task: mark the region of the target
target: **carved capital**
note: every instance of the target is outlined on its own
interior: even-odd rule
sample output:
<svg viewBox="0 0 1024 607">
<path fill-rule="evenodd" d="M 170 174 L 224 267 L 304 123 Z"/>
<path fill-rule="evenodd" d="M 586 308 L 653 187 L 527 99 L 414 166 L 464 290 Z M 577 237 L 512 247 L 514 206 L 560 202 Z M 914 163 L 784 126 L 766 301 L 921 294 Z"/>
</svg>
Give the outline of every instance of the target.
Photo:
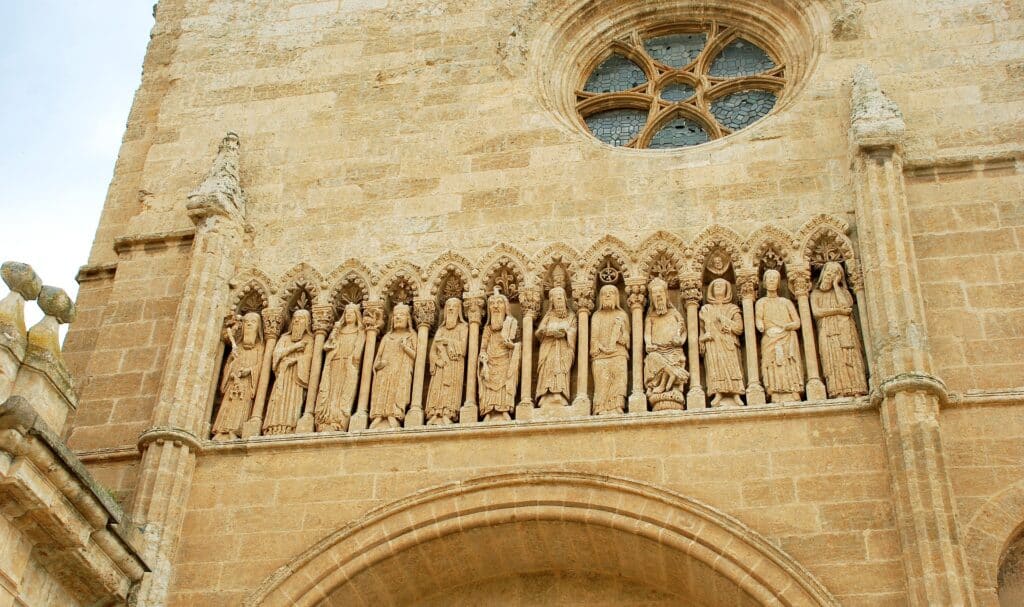
<svg viewBox="0 0 1024 607">
<path fill-rule="evenodd" d="M 680 277 L 680 290 L 682 300 L 687 303 L 698 303 L 702 295 L 702 281 L 700 276 L 695 274 L 688 274 Z"/>
<path fill-rule="evenodd" d="M 535 288 L 528 288 L 522 290 L 519 295 L 520 300 L 520 304 L 522 308 L 524 317 L 529 316 L 535 318 L 540 314 L 542 303 L 542 294 L 540 290 Z"/>
<path fill-rule="evenodd" d="M 628 306 L 631 310 L 642 309 L 646 303 L 646 292 L 647 288 L 645 283 L 641 281 L 636 282 L 632 281 L 627 281 L 626 287 L 627 301 Z"/>
<path fill-rule="evenodd" d="M 480 324 L 482 320 L 485 303 L 485 299 L 483 295 L 471 295 L 464 300 L 464 308 L 468 321 L 472 323 Z"/>
<path fill-rule="evenodd" d="M 265 338 L 268 340 L 272 339 L 276 339 L 280 336 L 286 315 L 284 308 L 269 308 L 262 311 Z"/>
<path fill-rule="evenodd" d="M 369 301 L 364 303 L 363 308 L 363 323 L 366 330 L 379 331 L 384 327 L 384 307 L 383 302 L 377 301 Z"/>
<path fill-rule="evenodd" d="M 759 284 L 757 273 L 753 270 L 742 270 L 736 272 L 736 277 L 738 289 L 741 299 L 754 299 L 757 295 Z"/>
<path fill-rule="evenodd" d="M 435 300 L 431 299 L 416 299 L 413 304 L 415 321 L 418 327 L 431 327 L 435 324 L 437 315 L 437 304 Z"/>
<path fill-rule="evenodd" d="M 787 278 L 790 291 L 797 297 L 804 297 L 809 294 L 811 287 L 810 270 L 808 266 L 804 265 L 793 266 L 787 264 Z"/>
<path fill-rule="evenodd" d="M 325 334 L 330 331 L 333 323 L 335 314 L 334 307 L 330 305 L 314 304 L 312 307 L 312 326 L 314 333 L 321 334 Z"/>
<path fill-rule="evenodd" d="M 594 297 L 594 291 L 593 286 L 586 284 L 573 285 L 573 296 L 574 302 L 578 311 L 583 311 L 590 312 L 595 308 Z"/>
</svg>

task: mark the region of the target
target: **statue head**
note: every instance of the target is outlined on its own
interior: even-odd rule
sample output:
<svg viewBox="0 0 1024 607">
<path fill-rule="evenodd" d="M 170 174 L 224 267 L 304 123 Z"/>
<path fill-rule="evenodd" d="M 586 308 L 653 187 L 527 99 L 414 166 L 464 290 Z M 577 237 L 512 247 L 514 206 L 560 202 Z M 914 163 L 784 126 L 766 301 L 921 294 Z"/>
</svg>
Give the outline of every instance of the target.
<svg viewBox="0 0 1024 607">
<path fill-rule="evenodd" d="M 777 294 L 781 280 L 781 275 L 776 269 L 770 269 L 765 271 L 763 278 L 763 283 L 766 290 L 769 294 Z"/>
<path fill-rule="evenodd" d="M 405 331 L 410 329 L 411 318 L 409 305 L 401 303 L 394 306 L 392 313 L 391 331 Z"/>
<path fill-rule="evenodd" d="M 444 326 L 448 329 L 454 329 L 460 323 L 466 322 L 463 317 L 461 300 L 453 297 L 446 300 L 444 307 Z"/>
<path fill-rule="evenodd" d="M 345 326 L 359 326 L 361 322 L 360 305 L 355 303 L 350 303 L 345 306 L 342 316 L 341 323 Z"/>
<path fill-rule="evenodd" d="M 709 286 L 707 292 L 707 302 L 715 304 L 732 303 L 732 285 L 725 279 L 719 278 L 712 281 Z"/>
<path fill-rule="evenodd" d="M 262 340 L 262 322 L 260 314 L 256 312 L 250 312 L 245 314 L 242 320 L 242 345 L 251 347 Z"/>
<path fill-rule="evenodd" d="M 655 278 L 650 281 L 648 288 L 652 307 L 655 313 L 661 315 L 666 313 L 669 307 L 668 292 L 668 286 L 666 281 L 660 278 Z"/>
<path fill-rule="evenodd" d="M 551 303 L 551 310 L 555 312 L 560 316 L 564 316 L 568 312 L 567 299 L 565 289 L 561 287 L 554 287 L 549 292 L 549 299 Z"/>
<path fill-rule="evenodd" d="M 298 309 L 293 314 L 290 327 L 292 339 L 296 341 L 300 340 L 306 335 L 310 333 L 311 314 L 308 310 L 302 309 Z"/>
<path fill-rule="evenodd" d="M 509 299 L 496 288 L 494 292 L 488 299 L 488 320 L 490 327 L 494 330 L 500 330 L 506 317 L 511 313 Z"/>
<path fill-rule="evenodd" d="M 819 289 L 823 291 L 828 291 L 834 288 L 841 288 L 845 289 L 845 273 L 840 263 L 835 261 L 828 261 L 822 268 L 819 280 Z"/>
<path fill-rule="evenodd" d="M 618 289 L 613 285 L 606 285 L 601 287 L 599 294 L 599 304 L 601 310 L 610 310 L 619 309 L 620 299 Z"/>
</svg>

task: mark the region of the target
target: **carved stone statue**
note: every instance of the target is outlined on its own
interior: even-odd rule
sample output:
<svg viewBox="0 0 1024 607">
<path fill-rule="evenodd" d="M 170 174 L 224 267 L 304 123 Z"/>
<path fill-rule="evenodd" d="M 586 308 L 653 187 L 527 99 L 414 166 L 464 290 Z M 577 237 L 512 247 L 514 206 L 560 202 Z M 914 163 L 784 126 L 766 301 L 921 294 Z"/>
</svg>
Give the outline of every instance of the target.
<svg viewBox="0 0 1024 607">
<path fill-rule="evenodd" d="M 219 410 L 212 428 L 213 440 L 218 441 L 240 438 L 242 424 L 247 420 L 251 412 L 258 383 L 264 345 L 261 316 L 255 312 L 248 312 L 241 320 L 241 343 L 236 342 L 237 317 L 225 330 L 231 349 L 223 369 L 220 387 L 222 398 Z"/>
<path fill-rule="evenodd" d="M 738 406 L 743 404 L 740 395 L 745 392 L 739 337 L 743 332 L 742 314 L 739 307 L 733 303 L 733 287 L 727 280 L 719 278 L 712 281 L 707 290 L 706 304 L 701 307 L 700 314 L 701 326 L 700 349 L 704 357 L 704 364 L 706 371 L 707 392 L 713 395 L 711 406 L 716 407 Z"/>
<path fill-rule="evenodd" d="M 445 303 L 442 323 L 436 331 L 429 353 L 430 379 L 425 410 L 428 425 L 442 425 L 454 423 L 462 404 L 463 388 L 466 366 L 468 331 L 468 325 L 463 315 L 461 299 L 449 298 Z"/>
<path fill-rule="evenodd" d="M 669 301 L 667 282 L 660 278 L 655 278 L 649 284 L 650 307 L 645 323 L 644 339 L 646 355 L 644 363 L 644 382 L 653 411 L 682 409 L 685 398 L 682 392 L 690 376 L 686 369 L 686 356 L 683 348 L 687 339 L 686 323 L 683 316 Z"/>
<path fill-rule="evenodd" d="M 630 320 L 628 314 L 621 308 L 618 288 L 613 285 L 604 285 L 599 292 L 598 310 L 591 316 L 590 347 L 590 355 L 594 383 L 593 412 L 597 415 L 616 413 L 624 413 L 629 373 L 628 364 L 628 350 L 630 342 Z"/>
<path fill-rule="evenodd" d="M 778 295 L 781 276 L 777 270 L 770 269 L 765 272 L 763 280 L 766 294 L 755 303 L 755 326 L 761 334 L 761 371 L 764 388 L 773 403 L 799 401 L 804 388 L 804 378 L 798 334 L 801 327 L 801 320 L 793 302 Z"/>
<path fill-rule="evenodd" d="M 866 374 L 858 331 L 853 316 L 853 298 L 846 285 L 844 270 L 838 262 L 831 261 L 825 264 L 821 272 L 818 284 L 809 297 L 813 314 L 817 322 L 818 345 L 828 397 L 832 398 L 863 395 L 867 393 Z"/>
<path fill-rule="evenodd" d="M 575 360 L 577 325 L 577 317 L 568 306 L 566 293 L 563 287 L 554 287 L 549 292 L 550 307 L 543 318 L 535 334 L 540 341 L 536 394 L 539 407 L 556 406 L 569 406 L 571 371 Z"/>
<path fill-rule="evenodd" d="M 272 366 L 275 376 L 272 392 L 269 398 L 264 423 L 264 434 L 269 435 L 285 434 L 293 432 L 300 415 L 309 381 L 313 346 L 313 337 L 310 330 L 311 314 L 308 310 L 300 309 L 295 311 L 291 320 L 289 332 L 281 336 L 274 349 L 272 360 Z"/>
<path fill-rule="evenodd" d="M 341 317 L 334 325 L 329 337 L 324 345 L 325 359 L 315 406 L 316 431 L 337 431 L 346 429 L 356 397 L 361 366 L 366 337 L 358 304 L 350 303 L 345 308 Z"/>
<path fill-rule="evenodd" d="M 391 428 L 399 428 L 410 403 L 414 368 L 417 346 L 417 337 L 412 325 L 409 305 L 399 304 L 393 308 L 390 328 L 382 339 L 375 359 L 370 408 L 371 429 L 377 428 L 386 423 Z"/>
<path fill-rule="evenodd" d="M 518 323 L 511 313 L 511 306 L 508 298 L 496 290 L 494 294 L 488 298 L 488 321 L 482 331 L 478 376 L 479 380 L 479 409 L 484 421 L 510 420 L 515 404 L 515 398 L 518 381 L 521 345 L 516 339 L 518 332 Z"/>
</svg>

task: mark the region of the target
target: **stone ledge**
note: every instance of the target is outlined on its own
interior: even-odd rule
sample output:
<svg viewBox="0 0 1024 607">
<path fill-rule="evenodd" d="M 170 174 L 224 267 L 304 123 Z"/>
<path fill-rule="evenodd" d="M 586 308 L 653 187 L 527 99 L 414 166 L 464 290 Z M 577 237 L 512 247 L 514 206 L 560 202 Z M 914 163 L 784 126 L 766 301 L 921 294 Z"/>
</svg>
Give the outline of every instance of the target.
<svg viewBox="0 0 1024 607">
<path fill-rule="evenodd" d="M 141 539 L 120 508 L 100 485 L 95 481 L 76 457 L 50 429 L 24 398 L 14 396 L 0 406 L 0 490 L 4 514 L 34 545 L 34 557 L 70 592 L 89 604 L 125 603 L 132 589 L 149 569 L 140 554 Z"/>
<path fill-rule="evenodd" d="M 81 266 L 75 278 L 76 282 L 80 284 L 87 282 L 114 279 L 118 265 L 115 261 L 114 263 L 95 265 L 85 265 Z"/>
<path fill-rule="evenodd" d="M 119 255 L 140 250 L 157 250 L 177 246 L 183 246 L 190 245 L 195 237 L 195 228 L 187 228 L 171 231 L 131 235 L 117 238 L 114 242 L 114 251 Z"/>
<path fill-rule="evenodd" d="M 873 410 L 877 408 L 868 397 L 810 402 L 775 404 L 696 411 L 672 411 L 600 416 L 562 420 L 540 420 L 481 423 L 468 425 L 424 426 L 391 430 L 363 430 L 352 432 L 328 432 L 256 437 L 218 442 L 204 440 L 200 456 L 229 452 L 271 449 L 284 446 L 307 447 L 320 447 L 331 444 L 392 442 L 417 438 L 440 440 L 473 436 L 486 436 L 540 433 L 577 432 L 613 427 L 625 427 L 719 423 L 762 419 L 834 415 Z"/>
</svg>

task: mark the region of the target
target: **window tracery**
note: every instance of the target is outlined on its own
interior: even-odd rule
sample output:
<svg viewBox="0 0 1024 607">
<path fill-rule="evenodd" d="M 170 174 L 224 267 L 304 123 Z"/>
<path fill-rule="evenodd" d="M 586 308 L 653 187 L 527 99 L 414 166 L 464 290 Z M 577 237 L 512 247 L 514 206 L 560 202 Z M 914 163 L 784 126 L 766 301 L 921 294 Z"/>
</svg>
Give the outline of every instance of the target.
<svg viewBox="0 0 1024 607">
<path fill-rule="evenodd" d="M 771 112 L 786 84 L 785 65 L 737 28 L 712 21 L 704 24 L 683 24 L 676 27 L 634 32 L 610 43 L 603 57 L 587 75 L 582 87 L 576 91 L 576 110 L 592 135 L 609 145 L 639 149 L 668 149 L 695 146 L 720 138 L 751 125 Z"/>
</svg>

